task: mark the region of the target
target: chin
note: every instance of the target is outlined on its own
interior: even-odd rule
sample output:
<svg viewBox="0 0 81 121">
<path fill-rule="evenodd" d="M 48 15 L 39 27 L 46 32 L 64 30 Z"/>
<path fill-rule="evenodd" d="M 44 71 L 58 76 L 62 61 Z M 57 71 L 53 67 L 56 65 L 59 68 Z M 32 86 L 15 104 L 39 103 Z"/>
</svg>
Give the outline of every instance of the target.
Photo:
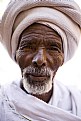
<svg viewBox="0 0 81 121">
<path fill-rule="evenodd" d="M 52 88 L 52 83 L 53 83 L 52 79 L 47 80 L 47 82 L 45 79 L 45 82 L 43 81 L 44 82 L 38 81 L 37 82 L 33 84 L 34 83 L 29 83 L 29 82 L 27 78 L 23 78 L 23 86 L 26 91 L 30 94 L 37 95 L 35 94 L 39 95 L 49 92 Z"/>
</svg>

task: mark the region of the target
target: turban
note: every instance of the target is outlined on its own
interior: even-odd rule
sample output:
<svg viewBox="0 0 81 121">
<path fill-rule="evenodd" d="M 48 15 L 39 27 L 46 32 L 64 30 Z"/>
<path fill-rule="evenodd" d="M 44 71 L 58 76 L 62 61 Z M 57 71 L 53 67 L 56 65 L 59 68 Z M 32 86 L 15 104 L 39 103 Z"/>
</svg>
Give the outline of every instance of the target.
<svg viewBox="0 0 81 121">
<path fill-rule="evenodd" d="M 80 39 L 81 31 L 81 11 L 78 5 L 72 0 L 12 0 L 9 4 L 7 8 L 4 13 L 4 14 L 0 23 L 0 27 L 1 41 L 6 48 L 9 54 L 13 60 L 15 60 L 15 56 L 18 45 L 19 38 L 22 32 L 29 26 L 34 23 L 40 23 L 50 27 L 56 31 L 61 37 L 63 42 L 64 54 L 64 62 L 65 62 L 71 59 L 78 45 Z"/>
</svg>

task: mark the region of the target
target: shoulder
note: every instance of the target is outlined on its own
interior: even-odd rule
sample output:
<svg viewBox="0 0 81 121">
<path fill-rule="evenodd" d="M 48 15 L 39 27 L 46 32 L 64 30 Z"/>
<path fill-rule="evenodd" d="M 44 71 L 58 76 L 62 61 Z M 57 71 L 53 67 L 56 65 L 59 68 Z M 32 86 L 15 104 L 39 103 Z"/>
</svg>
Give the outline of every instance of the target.
<svg viewBox="0 0 81 121">
<path fill-rule="evenodd" d="M 78 98 L 81 102 L 81 90 L 79 89 L 75 86 L 67 86 L 68 89 L 73 97 L 74 98 L 78 100 Z"/>
<path fill-rule="evenodd" d="M 62 83 L 61 82 L 56 80 L 56 84 L 61 92 L 61 93 L 67 95 L 65 94 L 69 94 L 71 99 L 75 101 L 76 102 L 81 102 L 81 90 L 79 89 L 75 86 L 70 85 L 66 85 Z"/>
<path fill-rule="evenodd" d="M 55 80 L 56 85 L 60 86 L 58 87 L 64 89 L 65 91 L 65 89 L 70 91 L 75 92 L 73 91 L 81 93 L 81 91 L 78 87 L 77 89 L 77 86 L 73 85 L 67 85 L 57 80 Z"/>
<path fill-rule="evenodd" d="M 67 93 L 68 92 L 71 96 L 77 98 L 78 96 L 81 100 L 81 90 L 79 89 L 75 86 L 70 85 L 66 85 L 62 83 L 59 81 L 55 80 L 56 82 L 56 84 L 61 92 L 64 93 L 62 92 Z"/>
</svg>

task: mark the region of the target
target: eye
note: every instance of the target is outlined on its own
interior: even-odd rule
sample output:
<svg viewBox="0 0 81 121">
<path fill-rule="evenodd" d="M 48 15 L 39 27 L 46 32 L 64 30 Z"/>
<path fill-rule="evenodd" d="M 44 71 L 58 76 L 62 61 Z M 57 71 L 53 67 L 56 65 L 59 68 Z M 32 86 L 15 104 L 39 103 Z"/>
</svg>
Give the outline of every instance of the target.
<svg viewBox="0 0 81 121">
<path fill-rule="evenodd" d="M 59 43 L 53 42 L 49 42 L 51 43 L 48 43 L 46 47 L 47 49 L 48 50 L 54 52 L 52 51 L 60 53 L 62 50 L 61 44 Z"/>
<path fill-rule="evenodd" d="M 58 48 L 54 46 L 52 46 L 51 45 L 50 50 L 58 51 Z"/>
<path fill-rule="evenodd" d="M 18 49 L 25 51 L 31 51 L 29 50 L 35 51 L 36 50 L 36 46 L 30 45 L 25 45 L 27 46 L 22 46 Z"/>
<path fill-rule="evenodd" d="M 60 49 L 58 47 L 54 46 L 51 46 L 47 47 L 47 50 L 49 50 L 52 51 L 50 50 L 54 51 L 58 51 L 58 53 Z"/>
</svg>

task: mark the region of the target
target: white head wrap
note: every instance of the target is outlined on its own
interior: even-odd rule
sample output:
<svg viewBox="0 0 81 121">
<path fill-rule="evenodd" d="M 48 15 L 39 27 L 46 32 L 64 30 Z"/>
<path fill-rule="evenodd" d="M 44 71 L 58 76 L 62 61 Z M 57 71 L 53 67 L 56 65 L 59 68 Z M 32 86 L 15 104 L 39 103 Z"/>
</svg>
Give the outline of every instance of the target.
<svg viewBox="0 0 81 121">
<path fill-rule="evenodd" d="M 80 39 L 81 31 L 80 32 L 81 24 L 81 11 L 78 5 L 72 0 L 12 0 L 9 4 L 2 18 L 2 20 L 0 24 L 0 28 L 2 40 L 2 42 L 6 47 L 8 51 L 11 58 L 15 59 L 16 50 L 18 45 L 19 37 L 23 30 L 35 22 L 44 24 L 52 28 L 56 31 L 58 32 L 58 33 L 61 37 L 63 42 L 64 54 L 64 60 L 65 62 L 69 60 L 73 55 L 78 45 Z"/>
</svg>

